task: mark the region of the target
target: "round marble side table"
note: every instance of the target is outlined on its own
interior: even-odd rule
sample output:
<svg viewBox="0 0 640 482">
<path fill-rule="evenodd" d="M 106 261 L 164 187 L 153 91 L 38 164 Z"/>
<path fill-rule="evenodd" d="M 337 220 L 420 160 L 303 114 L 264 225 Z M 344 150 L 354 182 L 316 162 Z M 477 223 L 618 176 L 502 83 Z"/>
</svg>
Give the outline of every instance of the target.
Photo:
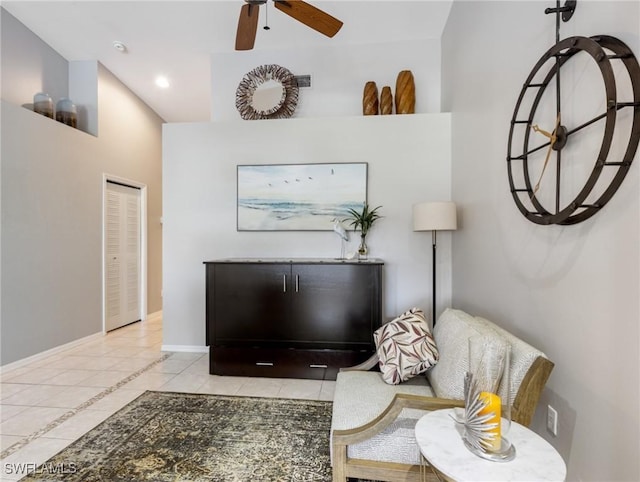
<svg viewBox="0 0 640 482">
<path fill-rule="evenodd" d="M 514 460 L 507 462 L 496 462 L 483 459 L 470 452 L 465 446 L 458 427 L 450 415 L 453 415 L 453 409 L 444 409 L 430 412 L 418 421 L 415 428 L 415 436 L 423 457 L 441 479 L 456 481 L 564 481 L 566 476 L 566 467 L 564 461 L 555 449 L 539 435 L 518 423 L 512 422 L 508 437 L 515 447 L 516 455 Z"/>
</svg>

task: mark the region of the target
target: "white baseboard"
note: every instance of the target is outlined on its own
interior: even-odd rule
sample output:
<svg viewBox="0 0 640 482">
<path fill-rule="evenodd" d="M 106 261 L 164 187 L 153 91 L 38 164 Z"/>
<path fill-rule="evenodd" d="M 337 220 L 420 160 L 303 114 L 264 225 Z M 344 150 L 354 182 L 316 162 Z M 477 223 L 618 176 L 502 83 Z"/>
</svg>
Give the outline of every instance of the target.
<svg viewBox="0 0 640 482">
<path fill-rule="evenodd" d="M 164 351 L 171 352 L 183 352 L 204 353 L 209 353 L 209 346 L 187 345 L 161 345 L 161 351 L 166 352 Z"/>
<path fill-rule="evenodd" d="M 38 361 L 47 357 L 73 348 L 85 343 L 105 336 L 105 335 L 101 330 L 100 332 L 87 336 L 33 355 L 7 364 L 0 367 L 0 374 L 2 374 L 20 368 L 36 361 Z"/>
</svg>

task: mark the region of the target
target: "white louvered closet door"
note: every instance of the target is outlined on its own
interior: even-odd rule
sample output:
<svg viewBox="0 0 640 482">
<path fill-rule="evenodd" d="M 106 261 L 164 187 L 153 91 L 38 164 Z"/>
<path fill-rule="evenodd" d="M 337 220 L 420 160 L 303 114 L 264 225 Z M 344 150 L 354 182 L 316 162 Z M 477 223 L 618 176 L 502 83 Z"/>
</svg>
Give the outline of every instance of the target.
<svg viewBox="0 0 640 482">
<path fill-rule="evenodd" d="M 141 193 L 140 189 L 113 183 L 107 182 L 106 196 L 105 237 L 106 292 L 105 307 L 106 311 L 105 322 L 107 331 L 123 326 L 141 319 L 140 314 L 140 282 L 141 248 L 140 242 L 141 232 L 140 226 L 141 212 Z"/>
</svg>

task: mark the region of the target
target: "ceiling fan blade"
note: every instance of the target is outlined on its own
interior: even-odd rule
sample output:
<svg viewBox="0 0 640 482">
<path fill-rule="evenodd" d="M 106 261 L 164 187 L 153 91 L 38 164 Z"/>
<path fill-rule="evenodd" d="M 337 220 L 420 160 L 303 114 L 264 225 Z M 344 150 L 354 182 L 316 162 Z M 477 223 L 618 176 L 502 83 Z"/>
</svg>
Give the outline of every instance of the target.
<svg viewBox="0 0 640 482">
<path fill-rule="evenodd" d="M 258 23 L 259 5 L 253 4 L 246 4 L 242 6 L 238 23 L 236 39 L 235 50 L 249 50 L 253 49 L 255 41 Z"/>
<path fill-rule="evenodd" d="M 274 0 L 275 7 L 281 11 L 311 28 L 331 38 L 339 31 L 344 23 L 321 10 L 301 0 Z"/>
</svg>

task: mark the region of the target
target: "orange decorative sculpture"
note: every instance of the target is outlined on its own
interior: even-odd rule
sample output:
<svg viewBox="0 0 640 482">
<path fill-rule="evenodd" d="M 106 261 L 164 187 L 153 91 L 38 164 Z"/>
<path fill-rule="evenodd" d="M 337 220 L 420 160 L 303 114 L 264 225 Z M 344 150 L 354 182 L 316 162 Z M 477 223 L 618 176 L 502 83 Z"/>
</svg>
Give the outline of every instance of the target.
<svg viewBox="0 0 640 482">
<path fill-rule="evenodd" d="M 396 82 L 395 102 L 396 114 L 410 114 L 415 113 L 415 86 L 412 72 L 408 70 L 403 70 L 398 74 Z"/>
<path fill-rule="evenodd" d="M 378 115 L 379 102 L 378 99 L 378 91 L 376 83 L 372 81 L 368 81 L 365 85 L 363 95 L 363 115 Z"/>
<path fill-rule="evenodd" d="M 388 115 L 392 114 L 393 108 L 393 100 L 390 86 L 383 86 L 380 97 L 380 115 Z"/>
</svg>

